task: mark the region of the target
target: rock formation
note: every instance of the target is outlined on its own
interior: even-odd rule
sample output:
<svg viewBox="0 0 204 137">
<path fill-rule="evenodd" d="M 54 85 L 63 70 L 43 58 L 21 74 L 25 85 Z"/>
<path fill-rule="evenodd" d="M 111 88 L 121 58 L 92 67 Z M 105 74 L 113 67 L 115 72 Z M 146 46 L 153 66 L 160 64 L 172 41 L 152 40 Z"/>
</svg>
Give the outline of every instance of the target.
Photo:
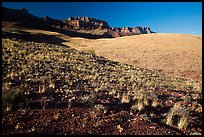
<svg viewBox="0 0 204 137">
<path fill-rule="evenodd" d="M 90 34 L 92 30 L 93 31 L 102 30 L 106 32 L 100 35 L 105 35 L 109 37 L 117 37 L 133 35 L 139 34 L 143 34 L 156 33 L 152 31 L 151 31 L 149 27 L 132 27 L 134 28 L 129 27 L 115 28 L 113 27 L 111 28 L 106 21 L 88 17 L 69 17 L 69 18 L 65 20 L 61 20 L 53 19 L 47 16 L 43 18 L 40 18 L 33 15 L 28 12 L 28 10 L 24 9 L 16 10 L 18 9 L 13 9 L 5 8 L 3 7 L 2 21 L 17 22 L 23 23 L 22 24 L 22 26 L 27 27 L 42 29 L 51 30 L 55 31 L 55 29 L 66 31 L 76 31 L 87 30 Z"/>
<path fill-rule="evenodd" d="M 66 20 L 64 20 L 61 22 L 67 23 L 71 26 L 78 27 L 80 29 L 82 28 L 86 30 L 97 29 L 101 30 L 104 29 L 109 29 L 110 27 L 107 22 L 97 19 L 86 17 L 70 17 Z"/>
<path fill-rule="evenodd" d="M 125 36 L 139 34 L 145 34 L 156 33 L 152 31 L 151 31 L 149 27 L 131 27 L 133 28 L 129 27 L 115 28 L 114 27 L 110 29 L 113 31 L 114 31 L 118 32 L 120 36 Z"/>
</svg>

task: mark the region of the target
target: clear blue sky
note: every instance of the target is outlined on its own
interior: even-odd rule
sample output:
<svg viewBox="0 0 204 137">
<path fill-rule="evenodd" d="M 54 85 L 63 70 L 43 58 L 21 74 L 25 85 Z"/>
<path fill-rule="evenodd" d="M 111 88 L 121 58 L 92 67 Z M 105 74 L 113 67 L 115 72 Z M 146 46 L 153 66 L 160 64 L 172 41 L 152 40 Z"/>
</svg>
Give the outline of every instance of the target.
<svg viewBox="0 0 204 137">
<path fill-rule="evenodd" d="M 24 8 L 28 9 L 30 13 L 36 16 L 41 17 L 48 16 L 55 19 L 66 19 L 70 16 L 87 16 L 107 21 L 111 27 L 123 27 L 127 26 L 131 27 L 136 26 L 148 26 L 154 31 L 161 33 L 186 33 L 199 35 L 202 34 L 202 2 L 4 2 L 1 4 L 5 7 L 17 9 Z"/>
</svg>

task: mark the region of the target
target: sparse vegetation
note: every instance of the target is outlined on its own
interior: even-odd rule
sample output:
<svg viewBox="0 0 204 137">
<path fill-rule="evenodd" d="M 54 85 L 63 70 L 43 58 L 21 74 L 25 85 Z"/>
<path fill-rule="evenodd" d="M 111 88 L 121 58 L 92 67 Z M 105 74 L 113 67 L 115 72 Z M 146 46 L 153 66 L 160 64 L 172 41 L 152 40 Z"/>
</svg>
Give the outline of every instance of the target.
<svg viewBox="0 0 204 137">
<path fill-rule="evenodd" d="M 173 125 L 173 124 L 178 127 L 178 129 L 182 130 L 186 130 L 187 127 L 190 121 L 189 120 L 190 116 L 189 118 L 189 111 L 190 107 L 189 109 L 185 104 L 181 104 L 181 102 L 178 102 L 177 104 L 176 102 L 169 112 L 169 114 L 167 116 L 166 124 L 169 125 Z"/>
<path fill-rule="evenodd" d="M 152 94 L 151 96 L 152 100 L 152 104 L 150 104 L 154 107 L 157 107 L 159 104 L 158 98 L 156 94 Z"/>
<path fill-rule="evenodd" d="M 130 98 L 128 94 L 124 93 L 121 98 L 121 103 L 129 103 L 130 102 Z"/>
<path fill-rule="evenodd" d="M 178 128 L 181 130 L 186 129 L 188 125 L 189 121 L 188 123 L 188 116 L 185 115 L 181 117 L 178 123 Z"/>
<path fill-rule="evenodd" d="M 117 129 L 121 133 L 127 133 L 127 128 L 121 127 L 122 123 L 126 123 L 131 121 L 131 117 L 141 114 L 145 115 L 146 119 L 152 119 L 147 117 L 167 119 L 165 124 L 178 128 L 182 131 L 191 131 L 188 127 L 191 122 L 191 115 L 188 118 L 189 110 L 193 113 L 201 103 L 202 95 L 200 95 L 196 87 L 200 84 L 192 80 L 170 76 L 157 71 L 140 68 L 125 64 L 118 63 L 96 55 L 91 53 L 80 52 L 69 47 L 43 43 L 27 42 L 11 39 L 2 39 L 2 71 L 3 69 L 2 77 L 3 85 L 2 98 L 3 110 L 11 110 L 15 108 L 21 108 L 18 104 L 28 102 L 25 106 L 31 108 L 29 112 L 33 109 L 43 109 L 43 113 L 49 113 L 47 109 L 59 107 L 66 108 L 62 113 L 71 114 L 68 116 L 72 121 L 66 121 L 72 131 L 60 131 L 64 133 L 76 134 L 80 131 L 74 131 L 79 127 L 83 127 L 83 129 L 91 129 L 90 126 L 95 131 L 100 132 L 100 128 L 104 128 L 103 125 L 113 124 L 115 128 L 107 128 L 107 130 L 113 130 Z M 62 118 L 62 122 L 65 116 L 58 112 L 51 115 L 56 122 Z M 91 113 L 82 114 L 82 116 L 77 116 L 73 110 L 79 113 L 87 109 Z M 161 115 L 171 107 L 167 116 L 163 117 Z M 184 96 L 188 92 L 189 94 L 188 99 L 183 99 L 179 96 Z M 19 124 L 16 130 L 11 133 L 19 133 Z M 36 126 L 34 132 L 41 132 Z M 8 114 L 4 112 L 4 119 Z M 194 117 L 198 121 L 201 117 Z M 88 133 L 88 131 L 82 130 L 83 133 Z M 192 109 L 188 108 L 190 103 L 192 107 Z M 132 110 L 132 116 L 128 113 Z M 175 116 L 179 119 L 175 122 Z M 196 102 L 192 104 L 192 99 Z M 150 116 L 148 111 L 152 111 Z M 167 100 L 172 103 L 166 103 Z"/>
<path fill-rule="evenodd" d="M 166 124 L 171 126 L 173 123 L 173 113 L 170 112 L 167 116 Z"/>
</svg>

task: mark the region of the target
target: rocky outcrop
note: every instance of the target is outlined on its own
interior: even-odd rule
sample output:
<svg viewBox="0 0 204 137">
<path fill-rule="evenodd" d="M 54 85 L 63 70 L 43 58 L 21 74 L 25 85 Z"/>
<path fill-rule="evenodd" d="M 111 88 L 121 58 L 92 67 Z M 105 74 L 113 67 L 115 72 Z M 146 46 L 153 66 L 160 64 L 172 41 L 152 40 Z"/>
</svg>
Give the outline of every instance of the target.
<svg viewBox="0 0 204 137">
<path fill-rule="evenodd" d="M 151 31 L 149 27 L 131 27 L 133 28 L 129 27 L 123 27 L 121 28 L 111 28 L 111 30 L 115 31 L 121 34 L 121 35 L 126 34 L 145 34 L 156 33 L 152 31 Z"/>
<path fill-rule="evenodd" d="M 27 27 L 41 29 L 50 30 L 55 31 L 57 28 L 58 32 L 59 30 L 66 31 L 75 31 L 86 30 L 92 35 L 95 35 L 93 31 L 93 33 L 91 31 L 103 30 L 106 33 L 100 34 L 109 37 L 117 37 L 133 35 L 139 34 L 143 34 L 156 33 L 152 31 L 151 31 L 149 27 L 132 27 L 112 28 L 109 26 L 107 22 L 102 20 L 88 17 L 69 17 L 69 18 L 65 20 L 61 20 L 53 19 L 47 16 L 43 17 L 45 18 L 40 18 L 33 15 L 28 12 L 28 10 L 24 9 L 16 10 L 18 9 L 13 9 L 5 8 L 3 7 L 2 21 L 19 22 L 24 26 L 22 27 Z"/>
<path fill-rule="evenodd" d="M 87 17 L 70 17 L 66 20 L 63 20 L 63 22 L 67 23 L 71 26 L 78 27 L 80 29 L 87 30 L 98 29 L 100 30 L 105 29 L 109 29 L 110 27 L 106 21 L 101 20 Z"/>
</svg>

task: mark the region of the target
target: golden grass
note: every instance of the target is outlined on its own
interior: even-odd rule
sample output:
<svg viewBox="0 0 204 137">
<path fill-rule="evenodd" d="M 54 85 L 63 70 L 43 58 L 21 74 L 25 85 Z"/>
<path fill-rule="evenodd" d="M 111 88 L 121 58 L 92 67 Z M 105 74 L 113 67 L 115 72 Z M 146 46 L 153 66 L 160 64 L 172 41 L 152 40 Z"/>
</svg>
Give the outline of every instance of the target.
<svg viewBox="0 0 204 137">
<path fill-rule="evenodd" d="M 168 125 L 172 125 L 173 121 L 173 113 L 169 113 L 167 116 L 166 124 Z"/>
<path fill-rule="evenodd" d="M 130 99 L 130 98 L 127 94 L 123 94 L 121 99 L 121 103 L 129 103 Z"/>
<path fill-rule="evenodd" d="M 181 130 L 183 130 L 187 128 L 188 124 L 188 117 L 186 116 L 182 116 L 178 123 L 178 128 Z"/>
</svg>

